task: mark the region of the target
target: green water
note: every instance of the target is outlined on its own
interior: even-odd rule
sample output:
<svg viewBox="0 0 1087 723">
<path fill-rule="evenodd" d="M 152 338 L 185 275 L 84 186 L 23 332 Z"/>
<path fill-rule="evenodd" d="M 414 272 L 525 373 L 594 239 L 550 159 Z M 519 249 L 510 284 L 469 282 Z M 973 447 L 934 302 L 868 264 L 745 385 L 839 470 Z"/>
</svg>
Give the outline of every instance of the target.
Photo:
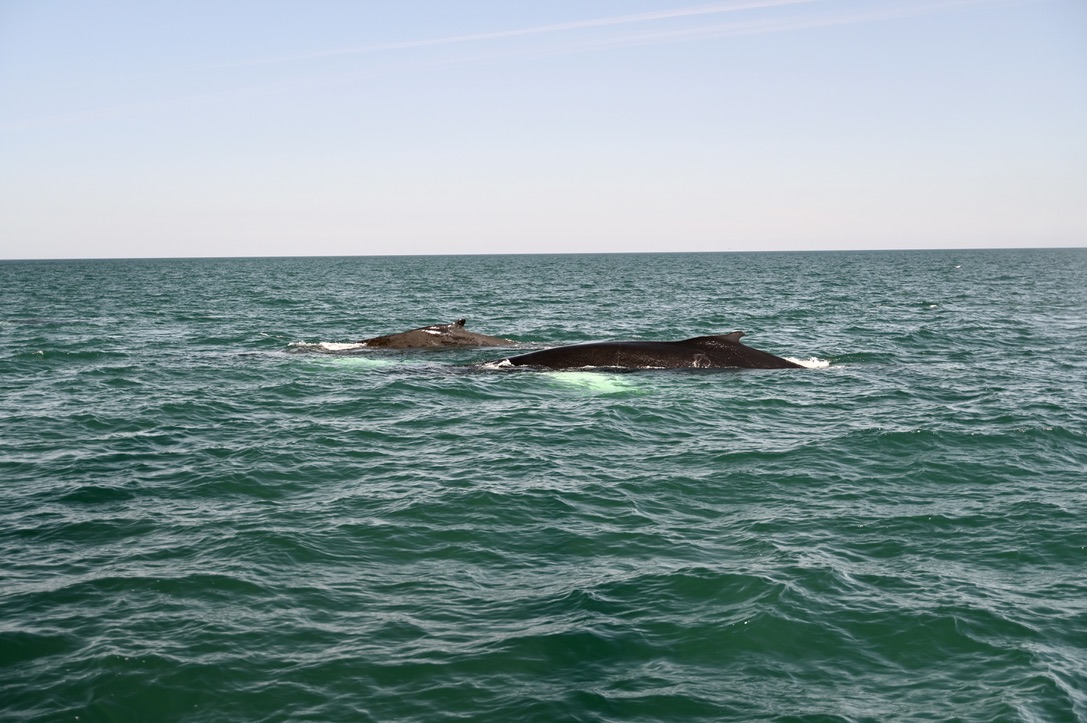
<svg viewBox="0 0 1087 723">
<path fill-rule="evenodd" d="M 706 254 L 27 262 L 0 262 L 0 719 L 63 721 L 692 721 L 1087 720 L 1087 250 L 1037 250 L 780 254 Z M 540 346 L 604 339 L 677 339 L 744 329 L 749 346 L 810 363 L 800 370 L 545 372 L 479 368 L 507 353 L 493 350 L 382 352 L 354 347 L 358 339 L 461 317 L 475 330 Z"/>
</svg>

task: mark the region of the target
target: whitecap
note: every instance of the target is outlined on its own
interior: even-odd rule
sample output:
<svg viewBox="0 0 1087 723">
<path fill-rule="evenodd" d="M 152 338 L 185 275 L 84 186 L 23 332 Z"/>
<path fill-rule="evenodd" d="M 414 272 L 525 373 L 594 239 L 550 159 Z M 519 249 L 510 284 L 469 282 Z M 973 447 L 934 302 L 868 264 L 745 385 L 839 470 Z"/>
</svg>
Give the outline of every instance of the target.
<svg viewBox="0 0 1087 723">
<path fill-rule="evenodd" d="M 297 341 L 291 342 L 288 346 L 293 349 L 304 351 L 321 352 L 332 353 L 366 348 L 366 344 L 362 343 L 347 343 L 325 342 L 309 343 L 307 342 Z"/>
<path fill-rule="evenodd" d="M 820 368 L 826 368 L 830 366 L 830 361 L 817 358 L 818 357 L 811 357 L 805 360 L 791 357 L 785 357 L 786 360 L 800 365 L 804 367 L 813 369 Z"/>
</svg>

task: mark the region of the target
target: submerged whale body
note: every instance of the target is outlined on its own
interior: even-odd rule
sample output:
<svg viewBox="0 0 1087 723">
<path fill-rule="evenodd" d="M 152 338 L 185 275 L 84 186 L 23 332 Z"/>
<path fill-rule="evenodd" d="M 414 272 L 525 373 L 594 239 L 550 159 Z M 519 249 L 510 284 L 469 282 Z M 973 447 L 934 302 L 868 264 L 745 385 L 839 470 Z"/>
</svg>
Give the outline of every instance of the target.
<svg viewBox="0 0 1087 723">
<path fill-rule="evenodd" d="M 628 341 L 587 343 L 541 350 L 507 358 L 496 363 L 501 366 L 520 366 L 565 369 L 590 367 L 625 368 L 637 369 L 650 368 L 742 368 L 765 369 L 804 368 L 799 364 L 747 346 L 739 342 L 745 332 L 737 331 L 725 335 L 697 337 L 680 341 L 663 342 L 645 341 Z"/>
<path fill-rule="evenodd" d="M 422 327 L 404 332 L 365 339 L 357 343 L 367 347 L 393 349 L 437 348 L 444 347 L 480 347 L 513 346 L 518 342 L 507 339 L 470 332 L 465 329 L 466 319 L 460 319 L 451 324 L 439 324 Z"/>
</svg>

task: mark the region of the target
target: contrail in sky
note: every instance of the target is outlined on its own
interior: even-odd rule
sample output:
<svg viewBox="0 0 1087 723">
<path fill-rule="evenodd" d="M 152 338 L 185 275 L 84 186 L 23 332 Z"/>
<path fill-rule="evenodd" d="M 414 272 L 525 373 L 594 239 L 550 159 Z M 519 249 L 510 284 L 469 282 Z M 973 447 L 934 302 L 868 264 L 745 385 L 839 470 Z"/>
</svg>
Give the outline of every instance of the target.
<svg viewBox="0 0 1087 723">
<path fill-rule="evenodd" d="M 867 11 L 745 20 L 683 28 L 662 29 L 591 39 L 583 38 L 560 47 L 526 49 L 514 55 L 528 55 L 593 51 L 602 49 L 720 37 L 797 31 L 937 13 L 963 7 L 998 3 L 1013 4 L 1034 3 L 1042 0 L 907 0 L 903 2 L 871 3 Z M 609 28 L 788 6 L 826 4 L 829 0 L 734 0 L 730 2 L 683 7 L 665 10 L 558 23 L 515 29 L 412 40 L 261 58 L 204 66 L 203 70 L 246 67 L 448 45 L 467 45 L 520 37 L 552 34 L 596 28 Z M 153 100 L 137 101 L 105 108 L 63 113 L 47 117 L 0 122 L 0 134 L 105 119 L 187 103 L 249 95 L 286 92 L 349 81 L 376 74 L 381 75 L 397 72 L 395 68 L 385 67 L 298 79 Z M 458 60 L 446 59 L 437 63 L 488 61 L 488 57 L 462 58 Z M 434 60 L 428 60 L 419 69 L 433 66 Z"/>
<path fill-rule="evenodd" d="M 594 41 L 586 41 L 585 46 L 592 48 L 617 47 L 727 36 L 746 35 L 803 30 L 919 16 L 956 8 L 998 2 L 1031 2 L 1035 0 L 937 0 L 921 4 L 874 8 L 866 12 L 806 18 L 783 18 L 724 23 L 692 28 L 652 32 Z"/>
<path fill-rule="evenodd" d="M 439 46 L 477 43 L 598 28 L 605 28 L 799 5 L 826 4 L 827 0 L 735 0 L 731 2 L 691 6 L 673 9 L 549 24 L 524 28 L 409 40 L 249 59 L 204 66 L 206 70 L 246 67 Z M 927 14 L 963 6 L 1009 2 L 1033 2 L 1037 0 L 935 0 L 924 4 L 871 3 L 869 11 L 828 17 L 768 19 L 644 33 L 594 41 L 584 41 L 578 46 L 582 49 L 615 47 L 709 37 L 790 31 L 874 21 Z"/>
<path fill-rule="evenodd" d="M 593 28 L 616 26 L 760 9 L 782 6 L 816 3 L 824 0 L 741 0 L 743 1 L 684 7 L 675 9 L 551 24 L 526 28 L 405 41 L 336 49 L 244 61 L 240 61 L 235 65 L 251 65 L 369 53 L 374 52 L 507 39 L 511 38 Z"/>
</svg>

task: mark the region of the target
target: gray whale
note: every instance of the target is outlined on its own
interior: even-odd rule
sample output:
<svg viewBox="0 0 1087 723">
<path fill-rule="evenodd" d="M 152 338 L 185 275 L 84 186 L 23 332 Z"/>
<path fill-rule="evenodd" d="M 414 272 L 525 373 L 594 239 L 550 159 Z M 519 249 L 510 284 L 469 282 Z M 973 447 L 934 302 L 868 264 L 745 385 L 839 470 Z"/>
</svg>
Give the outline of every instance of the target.
<svg viewBox="0 0 1087 723">
<path fill-rule="evenodd" d="M 745 332 L 738 331 L 723 335 L 697 337 L 680 341 L 625 341 L 588 343 L 551 348 L 510 357 L 489 364 L 500 366 L 519 366 L 564 369 L 596 367 L 642 369 L 647 368 L 742 368 L 767 369 L 804 368 L 799 364 L 747 346 L 739 342 Z"/>
<path fill-rule="evenodd" d="M 439 324 L 422 327 L 404 332 L 365 339 L 357 342 L 367 347 L 391 349 L 403 349 L 457 347 L 492 347 L 515 346 L 519 343 L 512 340 L 470 332 L 465 329 L 466 319 L 460 319 L 450 324 Z"/>
</svg>

